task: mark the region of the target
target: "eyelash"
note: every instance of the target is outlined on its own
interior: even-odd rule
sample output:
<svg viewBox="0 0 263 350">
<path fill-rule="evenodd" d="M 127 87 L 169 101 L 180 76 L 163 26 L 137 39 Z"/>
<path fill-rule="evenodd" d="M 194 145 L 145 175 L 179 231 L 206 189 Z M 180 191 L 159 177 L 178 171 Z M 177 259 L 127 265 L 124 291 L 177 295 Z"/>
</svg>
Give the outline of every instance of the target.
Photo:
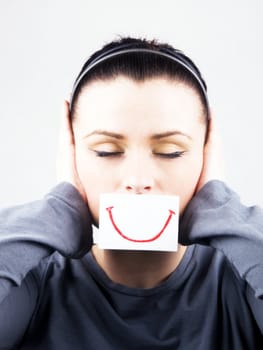
<svg viewBox="0 0 263 350">
<path fill-rule="evenodd" d="M 156 153 L 154 154 L 162 158 L 171 159 L 178 158 L 182 156 L 184 156 L 182 155 L 186 152 L 184 151 L 175 151 L 177 152 L 167 153 Z"/>
<path fill-rule="evenodd" d="M 116 157 L 121 155 L 125 152 L 118 151 L 120 152 L 114 152 L 98 151 L 93 151 L 95 152 L 97 157 Z"/>
<path fill-rule="evenodd" d="M 155 155 L 162 158 L 168 159 L 172 159 L 181 157 L 186 152 L 184 151 L 176 151 L 178 152 L 166 153 L 152 153 Z M 93 151 L 95 152 L 97 157 L 117 157 L 125 153 L 123 152 L 115 152 L 97 151 Z"/>
</svg>

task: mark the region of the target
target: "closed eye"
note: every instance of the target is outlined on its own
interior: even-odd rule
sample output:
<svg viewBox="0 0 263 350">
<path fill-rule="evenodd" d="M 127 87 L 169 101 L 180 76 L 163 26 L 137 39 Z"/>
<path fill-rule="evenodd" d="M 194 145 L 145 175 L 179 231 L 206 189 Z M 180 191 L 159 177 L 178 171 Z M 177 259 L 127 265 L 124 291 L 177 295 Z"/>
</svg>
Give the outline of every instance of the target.
<svg viewBox="0 0 263 350">
<path fill-rule="evenodd" d="M 185 152 L 186 151 L 175 151 L 177 152 L 167 153 L 162 153 L 154 152 L 154 156 L 155 155 L 161 158 L 172 159 L 181 157 Z"/>
<path fill-rule="evenodd" d="M 96 151 L 94 150 L 95 153 L 97 157 L 117 157 L 123 154 L 125 152 L 119 151 L 112 152 L 102 151 Z"/>
</svg>

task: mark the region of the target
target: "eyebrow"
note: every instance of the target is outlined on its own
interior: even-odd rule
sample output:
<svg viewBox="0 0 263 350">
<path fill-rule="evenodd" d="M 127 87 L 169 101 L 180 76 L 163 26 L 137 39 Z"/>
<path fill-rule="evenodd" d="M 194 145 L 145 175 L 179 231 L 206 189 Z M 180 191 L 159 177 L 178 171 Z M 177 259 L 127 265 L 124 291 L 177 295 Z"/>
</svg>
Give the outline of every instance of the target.
<svg viewBox="0 0 263 350">
<path fill-rule="evenodd" d="M 155 134 L 151 136 L 151 139 L 155 140 L 159 140 L 159 139 L 168 137 L 173 136 L 180 135 L 178 136 L 183 136 L 191 140 L 193 138 L 187 134 L 178 130 L 172 130 L 174 131 L 169 131 L 161 133 Z"/>
<path fill-rule="evenodd" d="M 118 133 L 102 130 L 94 130 L 94 131 L 84 136 L 84 138 L 85 138 L 95 135 L 102 135 L 118 139 L 122 139 L 121 140 L 125 138 L 124 135 Z"/>
<path fill-rule="evenodd" d="M 169 131 L 155 134 L 150 137 L 153 140 L 157 140 L 168 137 L 173 136 L 180 135 L 178 136 L 183 136 L 191 140 L 192 138 L 188 135 L 185 133 L 178 130 L 171 130 L 173 131 Z M 103 130 L 94 130 L 94 131 L 84 136 L 84 138 L 86 138 L 95 135 L 101 135 L 106 136 L 120 140 L 126 139 L 125 138 L 125 136 L 121 134 L 109 131 Z"/>
</svg>

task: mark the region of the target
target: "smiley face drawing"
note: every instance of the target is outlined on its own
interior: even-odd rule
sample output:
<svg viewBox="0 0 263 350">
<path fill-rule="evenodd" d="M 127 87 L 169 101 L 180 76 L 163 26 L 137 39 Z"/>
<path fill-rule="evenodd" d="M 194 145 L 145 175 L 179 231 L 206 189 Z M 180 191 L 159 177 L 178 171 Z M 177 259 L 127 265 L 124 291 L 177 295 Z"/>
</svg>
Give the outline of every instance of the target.
<svg viewBox="0 0 263 350">
<path fill-rule="evenodd" d="M 142 195 L 118 193 L 101 193 L 100 198 L 99 228 L 94 238 L 94 242 L 100 249 L 123 250 L 160 251 L 174 252 L 178 250 L 179 218 L 180 209 L 179 202 L 179 196 L 173 195 L 164 195 L 156 194 Z"/>
<path fill-rule="evenodd" d="M 155 241 L 163 234 L 174 216 L 176 215 L 175 211 L 174 211 L 170 209 L 168 211 L 168 216 L 160 230 L 151 237 L 147 239 L 135 239 L 130 237 L 123 233 L 116 223 L 114 218 L 113 213 L 114 206 L 110 206 L 105 209 L 108 211 L 109 218 L 113 227 L 118 234 L 124 239 L 131 242 L 138 243 L 147 243 Z"/>
</svg>

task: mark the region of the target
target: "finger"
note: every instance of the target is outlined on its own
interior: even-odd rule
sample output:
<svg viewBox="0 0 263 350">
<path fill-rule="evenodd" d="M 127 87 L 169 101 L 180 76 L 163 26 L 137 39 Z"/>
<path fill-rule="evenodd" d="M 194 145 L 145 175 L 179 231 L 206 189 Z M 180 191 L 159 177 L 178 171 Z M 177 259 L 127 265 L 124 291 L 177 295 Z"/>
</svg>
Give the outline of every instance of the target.
<svg viewBox="0 0 263 350">
<path fill-rule="evenodd" d="M 209 127 L 209 134 L 208 141 L 206 149 L 207 156 L 210 158 L 209 161 L 211 164 L 211 170 L 217 178 L 221 178 L 223 180 L 225 177 L 225 166 L 223 154 L 223 151 L 221 135 L 218 125 L 218 123 L 216 119 L 212 113 L 211 116 Z"/>
<path fill-rule="evenodd" d="M 57 177 L 59 181 L 67 181 L 71 183 L 73 182 L 74 165 L 75 149 L 74 142 L 69 114 L 68 102 L 64 100 L 61 107 L 60 124 L 59 135 L 58 146 L 56 167 L 57 173 Z"/>
<path fill-rule="evenodd" d="M 74 140 L 72 127 L 70 118 L 69 105 L 68 101 L 65 100 L 63 103 L 61 113 L 60 127 L 59 140 L 59 144 L 62 145 L 74 145 Z"/>
<path fill-rule="evenodd" d="M 210 108 L 209 115 L 208 125 L 207 128 L 208 128 L 207 133 L 207 143 L 209 143 L 213 140 L 214 126 L 215 121 L 214 120 L 214 116 L 212 111 Z"/>
<path fill-rule="evenodd" d="M 216 150 L 221 148 L 221 138 L 220 138 L 218 125 L 213 113 L 211 111 L 210 113 L 210 117 L 208 127 L 208 135 L 205 151 L 211 151 L 215 152 Z"/>
</svg>

